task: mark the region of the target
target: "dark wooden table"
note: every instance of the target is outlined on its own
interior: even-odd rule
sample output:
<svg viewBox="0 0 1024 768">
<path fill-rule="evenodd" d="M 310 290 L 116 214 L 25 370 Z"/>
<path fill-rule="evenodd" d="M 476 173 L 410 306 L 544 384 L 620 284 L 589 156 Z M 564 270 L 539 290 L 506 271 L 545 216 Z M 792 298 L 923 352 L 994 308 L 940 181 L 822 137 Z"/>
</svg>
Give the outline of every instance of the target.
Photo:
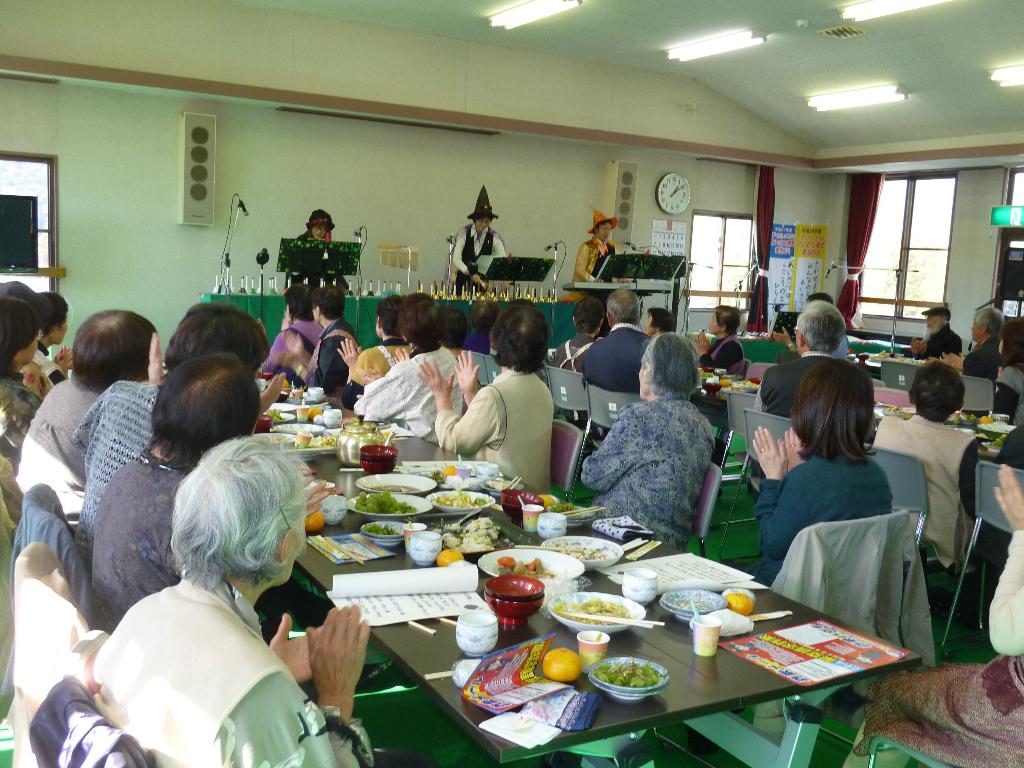
<svg viewBox="0 0 1024 768">
<path fill-rule="evenodd" d="M 419 622 L 437 630 L 432 636 L 401 623 L 373 629 L 374 640 L 394 657 L 395 662 L 499 762 L 503 763 L 605 740 L 628 743 L 633 735 L 648 729 L 743 708 L 757 703 L 795 696 L 805 697 L 814 690 L 834 687 L 835 682 L 813 687 L 799 687 L 723 650 L 710 659 L 694 656 L 689 628 L 655 603 L 649 605 L 647 618 L 666 621 L 666 627 L 649 630 L 632 629 L 612 635 L 608 656 L 633 655 L 658 661 L 670 671 L 671 683 L 664 693 L 636 703 L 619 703 L 603 695 L 595 724 L 585 732 L 567 733 L 540 747 L 528 750 L 482 731 L 477 725 L 494 715 L 462 700 L 460 692 L 449 679 L 424 680 L 426 674 L 448 670 L 462 655 L 455 642 L 455 627 L 434 619 Z M 337 567 L 309 546 L 296 564 L 327 591 L 331 589 L 334 574 L 392 570 L 416 567 L 401 548 L 396 557 Z M 574 632 L 538 612 L 521 629 L 502 629 L 497 647 L 503 647 L 554 631 L 553 647 L 578 648 Z M 768 591 L 758 591 L 757 611 L 793 610 L 792 617 L 759 623 L 758 630 L 767 631 L 800 624 L 822 617 L 821 613 Z M 436 446 L 412 439 L 398 442 L 399 460 L 439 460 L 452 458 Z M 354 484 L 361 472 L 338 471 L 337 461 L 326 457 L 313 463 L 322 479 L 335 481 L 346 492 L 356 491 Z M 914 655 L 874 672 L 862 673 L 841 678 L 841 685 L 918 666 L 920 657 Z M 502 511 L 490 514 L 517 543 L 534 543 L 540 540 L 512 524 Z M 591 591 L 619 593 L 621 588 L 602 574 L 587 571 Z M 341 525 L 327 528 L 327 534 L 357 530 L 364 518 L 350 513 Z M 813 733 L 804 732 L 802 753 L 809 755 L 818 726 L 813 725 Z M 584 675 L 575 685 L 580 690 L 595 690 Z M 663 544 L 650 556 L 659 557 L 675 553 Z M 797 755 L 776 765 L 806 765 Z M 724 737 L 718 743 L 728 750 L 730 745 L 722 741 L 746 737 L 746 733 Z M 719 722 L 734 729 L 744 725 Z M 723 731 L 711 729 L 713 735 Z"/>
</svg>

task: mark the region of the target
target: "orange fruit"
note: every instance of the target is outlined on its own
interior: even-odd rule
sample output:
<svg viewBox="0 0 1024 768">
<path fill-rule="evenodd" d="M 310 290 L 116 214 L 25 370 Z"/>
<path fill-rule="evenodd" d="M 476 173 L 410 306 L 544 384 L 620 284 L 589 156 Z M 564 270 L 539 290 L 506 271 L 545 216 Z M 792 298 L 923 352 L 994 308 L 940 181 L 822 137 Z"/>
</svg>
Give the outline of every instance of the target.
<svg viewBox="0 0 1024 768">
<path fill-rule="evenodd" d="M 318 407 L 311 407 L 309 409 L 308 418 L 311 422 L 315 417 L 323 414 L 323 409 Z"/>
<path fill-rule="evenodd" d="M 732 381 L 728 379 L 720 379 L 720 381 L 722 388 L 731 388 L 732 384 Z"/>
<path fill-rule="evenodd" d="M 457 467 L 449 465 L 443 468 L 442 474 L 447 477 L 451 477 L 456 476 L 457 472 Z"/>
<path fill-rule="evenodd" d="M 742 591 L 732 591 L 723 595 L 727 602 L 729 609 L 744 616 L 750 615 L 754 609 L 754 601 L 749 595 Z"/>
<path fill-rule="evenodd" d="M 454 562 L 464 560 L 463 554 L 460 551 L 451 549 L 444 549 L 439 554 L 436 560 L 436 565 L 440 567 L 446 567 L 450 565 Z"/>
<path fill-rule="evenodd" d="M 579 677 L 582 671 L 582 665 L 579 655 L 571 650 L 563 648 L 558 648 L 548 651 L 543 660 L 543 672 L 548 679 L 565 683 L 571 683 Z"/>
<path fill-rule="evenodd" d="M 552 495 L 548 494 L 541 494 L 540 497 L 544 506 L 549 507 L 559 503 L 559 499 Z"/>
<path fill-rule="evenodd" d="M 321 511 L 316 511 L 305 518 L 305 532 L 310 534 L 317 533 L 323 529 L 326 523 L 324 515 Z"/>
</svg>

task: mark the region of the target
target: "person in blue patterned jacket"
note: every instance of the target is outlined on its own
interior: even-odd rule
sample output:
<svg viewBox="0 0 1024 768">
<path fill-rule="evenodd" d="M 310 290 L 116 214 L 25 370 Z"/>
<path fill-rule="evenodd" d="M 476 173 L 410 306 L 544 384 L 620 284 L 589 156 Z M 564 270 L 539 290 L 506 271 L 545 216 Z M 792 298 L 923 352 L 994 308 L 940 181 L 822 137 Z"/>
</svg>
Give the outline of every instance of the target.
<svg viewBox="0 0 1024 768">
<path fill-rule="evenodd" d="M 664 333 L 650 341 L 643 354 L 640 371 L 640 401 L 623 407 L 600 448 L 585 461 L 582 474 L 583 483 L 598 493 L 596 501 L 616 515 L 628 515 L 654 532 L 656 538 L 677 547 L 685 547 L 693 526 L 694 510 L 712 454 L 713 442 L 711 425 L 688 398 L 700 383 L 697 352 L 693 342 L 675 333 Z"/>
</svg>

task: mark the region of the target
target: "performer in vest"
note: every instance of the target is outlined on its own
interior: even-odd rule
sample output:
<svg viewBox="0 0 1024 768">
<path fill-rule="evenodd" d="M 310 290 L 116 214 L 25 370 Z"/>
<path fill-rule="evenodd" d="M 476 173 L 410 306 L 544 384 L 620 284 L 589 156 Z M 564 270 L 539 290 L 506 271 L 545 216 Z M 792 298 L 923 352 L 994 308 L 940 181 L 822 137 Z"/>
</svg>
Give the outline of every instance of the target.
<svg viewBox="0 0 1024 768">
<path fill-rule="evenodd" d="M 607 256 L 612 255 L 620 251 L 621 247 L 610 239 L 611 232 L 618 224 L 618 217 L 608 217 L 596 209 L 593 209 L 593 226 L 588 230 L 592 238 L 581 244 L 577 253 L 572 281 L 576 283 L 597 281 L 597 275 Z M 578 301 L 586 294 L 580 293 L 571 293 L 571 297 Z"/>
<path fill-rule="evenodd" d="M 467 217 L 472 222 L 461 227 L 456 235 L 453 256 L 453 266 L 455 270 L 455 293 L 461 294 L 464 288 L 467 293 L 474 286 L 481 290 L 486 289 L 486 283 L 482 277 L 478 262 L 481 257 L 502 258 L 508 256 L 505 243 L 501 235 L 490 227 L 492 220 L 498 218 L 491 208 L 486 187 L 482 185 L 474 210 Z"/>
<path fill-rule="evenodd" d="M 330 243 L 335 225 L 330 214 L 322 209 L 315 209 L 310 215 L 306 225 L 306 231 L 295 239 L 309 239 Z M 309 286 L 311 291 L 322 284 L 319 276 L 300 273 L 287 273 L 287 285 L 303 283 Z M 345 278 L 341 275 L 339 285 L 347 290 L 349 286 Z"/>
</svg>

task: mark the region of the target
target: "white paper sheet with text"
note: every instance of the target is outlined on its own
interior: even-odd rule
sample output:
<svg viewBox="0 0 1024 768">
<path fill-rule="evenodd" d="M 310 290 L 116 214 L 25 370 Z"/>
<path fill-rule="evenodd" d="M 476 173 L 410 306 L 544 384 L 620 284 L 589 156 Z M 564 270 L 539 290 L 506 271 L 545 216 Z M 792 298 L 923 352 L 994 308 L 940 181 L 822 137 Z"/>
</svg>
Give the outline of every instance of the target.
<svg viewBox="0 0 1024 768">
<path fill-rule="evenodd" d="M 348 598 L 333 598 L 334 604 L 339 608 L 354 605 L 359 607 L 365 620 L 373 627 L 424 619 L 457 616 L 476 610 L 490 610 L 482 598 L 474 591 L 463 592 L 405 595 L 360 597 Z"/>
<path fill-rule="evenodd" d="M 719 563 L 703 558 L 691 553 L 683 553 L 633 562 L 624 562 L 598 570 L 607 576 L 615 583 L 622 584 L 622 573 L 628 570 L 638 568 L 650 568 L 659 574 L 659 594 L 678 588 L 699 588 L 717 591 L 731 587 L 762 589 L 767 588 L 751 580 L 749 574 Z"/>
</svg>

